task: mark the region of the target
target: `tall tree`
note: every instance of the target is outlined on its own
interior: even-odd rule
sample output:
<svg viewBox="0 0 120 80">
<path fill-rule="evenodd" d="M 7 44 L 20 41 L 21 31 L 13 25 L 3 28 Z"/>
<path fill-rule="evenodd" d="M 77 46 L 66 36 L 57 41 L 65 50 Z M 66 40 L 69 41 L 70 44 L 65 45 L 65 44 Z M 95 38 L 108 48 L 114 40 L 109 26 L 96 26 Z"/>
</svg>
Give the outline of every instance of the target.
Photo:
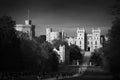
<svg viewBox="0 0 120 80">
<path fill-rule="evenodd" d="M 45 42 L 46 40 L 46 35 L 40 35 L 39 37 L 35 37 L 36 40 L 41 44 Z"/>
<path fill-rule="evenodd" d="M 74 60 L 82 60 L 82 55 L 80 51 L 82 50 L 77 46 L 75 45 L 70 45 L 70 61 L 72 62 Z"/>
<path fill-rule="evenodd" d="M 41 55 L 43 59 L 42 60 L 42 68 L 43 72 L 46 72 L 57 71 L 58 65 L 58 57 L 57 53 L 53 51 L 53 48 L 51 44 L 47 42 L 44 42 L 41 46 Z"/>
<path fill-rule="evenodd" d="M 20 49 L 20 41 L 17 37 L 15 29 L 14 30 L 15 25 L 15 21 L 14 20 L 13 21 L 11 17 L 7 16 L 4 16 L 0 17 L 0 66 L 1 64 L 0 69 L 3 71 L 15 71 L 20 70 L 19 66 L 23 63 L 21 61 L 20 58 L 21 60 L 20 56 L 21 58 Z"/>
<path fill-rule="evenodd" d="M 116 0 L 116 2 L 114 6 L 112 7 L 112 11 L 111 11 L 113 16 L 115 17 L 114 21 L 113 21 L 111 29 L 109 30 L 108 37 L 109 35 L 108 41 L 105 47 L 105 55 L 109 64 L 110 71 L 113 73 L 114 79 L 115 80 L 119 80 L 120 66 L 120 53 L 119 55 L 120 51 L 120 46 L 119 48 L 120 44 L 120 0 Z"/>
</svg>

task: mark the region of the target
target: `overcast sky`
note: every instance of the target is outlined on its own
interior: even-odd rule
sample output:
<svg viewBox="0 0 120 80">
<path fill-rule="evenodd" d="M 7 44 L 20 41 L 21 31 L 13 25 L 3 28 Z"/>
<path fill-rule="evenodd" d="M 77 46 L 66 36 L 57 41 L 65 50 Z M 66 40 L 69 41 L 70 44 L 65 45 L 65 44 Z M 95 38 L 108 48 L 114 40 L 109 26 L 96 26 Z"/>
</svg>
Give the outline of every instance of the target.
<svg viewBox="0 0 120 80">
<path fill-rule="evenodd" d="M 110 7 L 114 2 L 114 0 L 0 0 L 0 15 L 2 15 L 4 14 L 12 16 L 15 21 L 19 24 L 24 24 L 24 20 L 27 19 L 27 15 L 28 9 L 29 7 L 30 14 L 30 18 L 32 21 L 35 26 L 36 24 L 36 35 L 38 36 L 44 34 L 45 34 L 45 28 L 48 27 L 53 27 L 54 29 L 59 31 L 63 29 L 69 34 L 74 35 L 77 27 L 84 27 L 88 29 L 94 27 L 92 28 L 96 28 L 98 27 L 102 29 L 102 34 L 105 34 L 107 31 L 111 26 L 111 19 L 112 19 L 110 15 L 109 16 L 109 11 L 108 11 Z"/>
</svg>

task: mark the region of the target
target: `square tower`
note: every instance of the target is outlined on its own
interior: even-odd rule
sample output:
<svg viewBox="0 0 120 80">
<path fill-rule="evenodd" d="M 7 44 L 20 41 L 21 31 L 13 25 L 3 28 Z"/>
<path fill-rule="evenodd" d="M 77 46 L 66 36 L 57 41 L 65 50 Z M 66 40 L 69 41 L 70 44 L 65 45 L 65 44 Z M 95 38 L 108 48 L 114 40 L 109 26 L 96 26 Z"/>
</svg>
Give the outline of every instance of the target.
<svg viewBox="0 0 120 80">
<path fill-rule="evenodd" d="M 92 29 L 92 33 L 93 37 L 92 35 L 93 43 L 93 49 L 96 49 L 101 47 L 100 40 L 100 35 L 101 31 L 98 27 L 98 29 Z"/>
<path fill-rule="evenodd" d="M 85 48 L 85 29 L 83 28 L 79 29 L 81 28 L 77 28 L 77 36 L 76 45 L 79 46 L 83 51 Z"/>
<path fill-rule="evenodd" d="M 52 28 L 46 28 L 46 41 L 50 42 L 51 41 L 50 38 L 51 36 L 50 35 L 52 31 Z"/>
<path fill-rule="evenodd" d="M 25 24 L 16 24 L 16 25 L 15 29 L 20 32 L 21 32 L 23 33 L 19 34 L 18 35 L 27 39 L 27 38 L 31 40 L 32 39 L 35 37 L 35 25 L 32 25 L 31 20 L 25 20 Z M 25 35 L 22 35 L 23 34 Z"/>
</svg>

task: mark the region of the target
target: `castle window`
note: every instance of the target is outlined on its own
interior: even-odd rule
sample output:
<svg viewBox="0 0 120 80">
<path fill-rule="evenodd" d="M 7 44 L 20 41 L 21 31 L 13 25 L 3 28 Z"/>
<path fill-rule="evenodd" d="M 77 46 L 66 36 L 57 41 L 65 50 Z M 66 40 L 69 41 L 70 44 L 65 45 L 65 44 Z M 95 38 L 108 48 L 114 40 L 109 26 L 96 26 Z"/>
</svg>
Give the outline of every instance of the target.
<svg viewBox="0 0 120 80">
<path fill-rule="evenodd" d="M 80 43 L 81 45 L 81 40 Z"/>
<path fill-rule="evenodd" d="M 95 41 L 95 44 L 97 44 L 97 41 Z"/>
</svg>

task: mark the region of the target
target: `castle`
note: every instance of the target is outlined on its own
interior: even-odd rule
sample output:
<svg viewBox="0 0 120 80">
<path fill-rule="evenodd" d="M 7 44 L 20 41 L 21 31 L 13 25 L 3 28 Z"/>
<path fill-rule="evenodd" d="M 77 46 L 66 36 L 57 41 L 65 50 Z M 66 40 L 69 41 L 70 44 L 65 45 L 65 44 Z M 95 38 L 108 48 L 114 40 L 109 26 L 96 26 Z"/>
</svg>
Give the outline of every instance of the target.
<svg viewBox="0 0 120 80">
<path fill-rule="evenodd" d="M 92 28 L 91 34 L 88 34 L 85 29 L 86 28 L 77 28 L 76 32 L 77 34 L 77 36 L 75 37 L 69 37 L 65 35 L 65 32 L 61 31 L 63 32 L 56 32 L 52 31 L 52 28 L 46 28 L 46 41 L 50 42 L 51 44 L 52 42 L 52 41 L 56 39 L 59 40 L 59 39 L 63 40 L 67 42 L 69 46 L 73 44 L 78 46 L 78 47 L 82 49 L 80 50 L 89 51 L 94 51 L 94 50 L 99 48 L 102 47 L 102 44 L 104 40 L 104 36 L 102 35 L 101 34 L 101 30 L 99 28 L 95 29 Z M 57 52 L 60 56 L 60 59 L 63 63 L 65 60 L 65 46 L 61 46 L 60 44 L 59 48 L 59 52 L 56 48 L 52 49 Z"/>
<path fill-rule="evenodd" d="M 77 29 L 77 37 L 75 41 L 75 44 L 81 48 L 81 49 L 87 51 L 85 50 L 89 51 L 93 51 L 98 48 L 102 47 L 101 40 L 101 31 L 98 27 L 98 29 L 92 29 L 92 33 L 90 34 L 86 33 L 86 31 L 83 27 L 82 29 L 78 28 Z M 68 39 L 69 45 L 70 43 Z"/>
<path fill-rule="evenodd" d="M 75 37 L 66 37 L 64 32 L 63 31 L 61 32 L 54 32 L 53 33 L 52 28 L 46 28 L 46 41 L 50 42 L 51 44 L 53 40 L 57 39 L 57 40 L 61 39 L 65 41 L 67 41 L 67 42 L 69 45 L 74 44 L 81 48 L 82 50 L 89 51 L 93 51 L 98 48 L 102 47 L 102 41 L 103 43 L 102 38 L 103 38 L 105 37 L 101 37 L 101 30 L 99 28 L 95 29 L 92 28 L 92 33 L 90 34 L 87 33 L 85 29 L 86 28 L 77 28 L 76 33 L 77 31 L 77 36 Z"/>
<path fill-rule="evenodd" d="M 56 32 L 51 29 L 53 28 L 46 28 L 46 41 L 47 41 L 51 43 L 52 43 L 52 41 L 56 39 L 58 40 L 62 39 L 60 40 L 64 40 L 65 33 L 63 32 L 65 31 L 60 32 Z"/>
<path fill-rule="evenodd" d="M 22 35 L 23 33 L 27 35 L 24 35 L 25 37 L 31 40 L 32 40 L 35 35 L 35 25 L 32 25 L 32 21 L 28 19 L 29 20 L 25 20 L 25 24 L 16 24 L 16 25 L 15 29 L 20 32 L 22 32 L 22 34 L 17 34 L 20 36 L 24 36 Z"/>
</svg>

